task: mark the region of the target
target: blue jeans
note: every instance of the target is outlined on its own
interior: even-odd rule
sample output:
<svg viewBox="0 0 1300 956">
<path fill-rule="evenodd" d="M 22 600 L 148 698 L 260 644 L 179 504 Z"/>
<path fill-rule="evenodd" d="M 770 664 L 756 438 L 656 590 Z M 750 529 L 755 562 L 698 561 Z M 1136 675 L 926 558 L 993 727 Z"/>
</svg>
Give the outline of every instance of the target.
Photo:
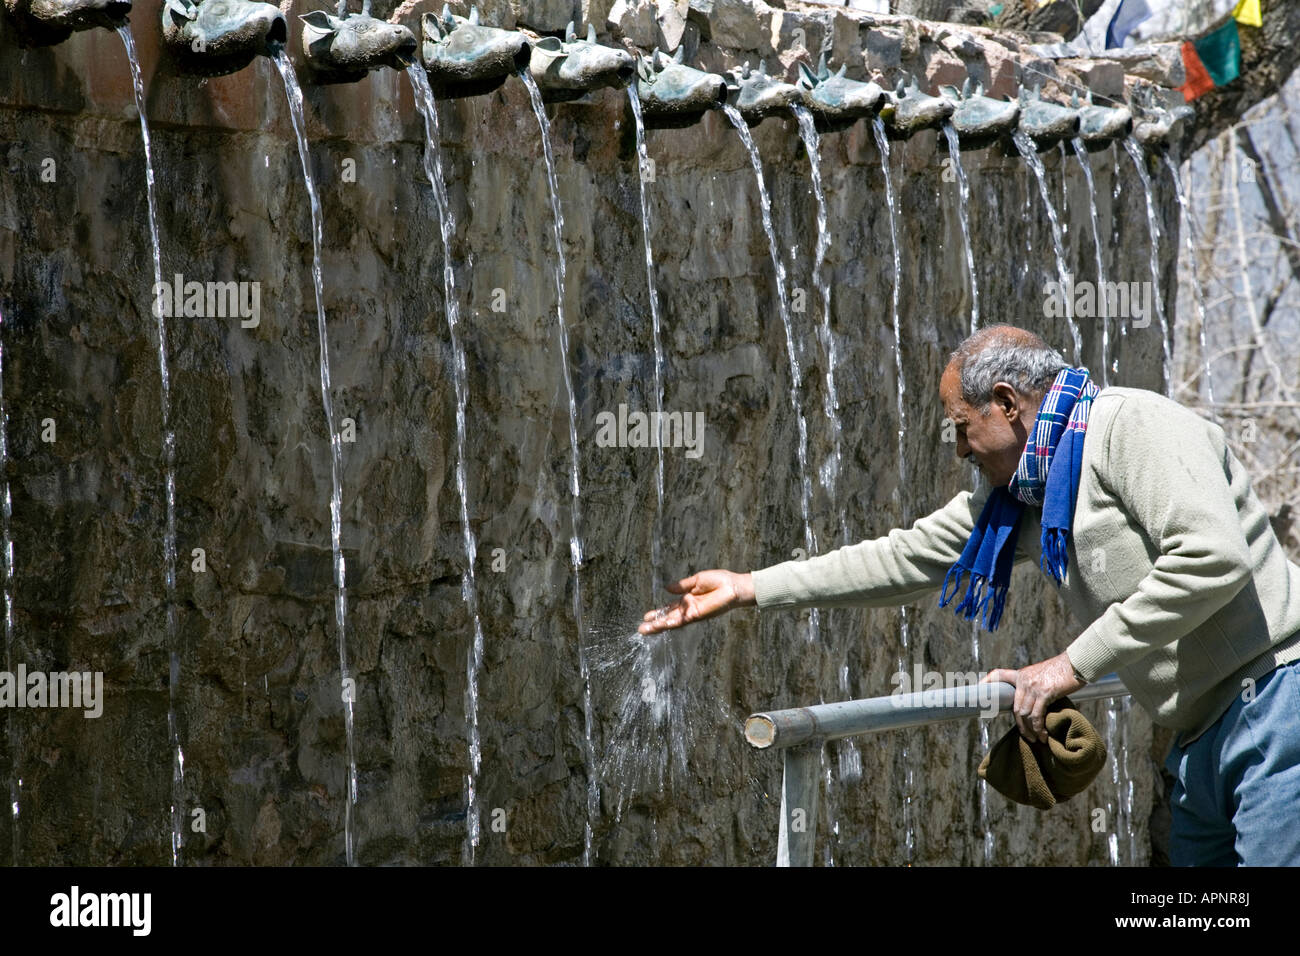
<svg viewBox="0 0 1300 956">
<path fill-rule="evenodd" d="M 1263 866 L 1300 865 L 1300 725 L 1300 665 L 1300 661 L 1278 667 L 1256 682 L 1253 699 L 1248 702 L 1239 694 L 1229 709 L 1200 737 L 1186 748 L 1174 745 L 1164 767 L 1177 779 L 1171 801 L 1172 822 L 1170 844 L 1171 863 L 1176 866 Z"/>
</svg>

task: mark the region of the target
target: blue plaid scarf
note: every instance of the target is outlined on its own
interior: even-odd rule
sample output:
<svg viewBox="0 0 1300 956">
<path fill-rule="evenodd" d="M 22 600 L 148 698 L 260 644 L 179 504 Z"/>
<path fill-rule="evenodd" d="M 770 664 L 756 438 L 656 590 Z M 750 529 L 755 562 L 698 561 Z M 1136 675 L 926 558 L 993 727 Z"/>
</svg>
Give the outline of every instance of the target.
<svg viewBox="0 0 1300 956">
<path fill-rule="evenodd" d="M 989 632 L 997 629 L 1003 611 L 1014 561 L 1020 517 L 1026 505 L 1042 506 L 1041 568 L 1060 585 L 1067 570 L 1069 534 L 1079 487 L 1084 439 L 1092 401 L 1099 391 L 1084 368 L 1067 368 L 1061 371 L 1045 394 L 1015 474 L 1008 486 L 992 490 L 962 553 L 945 578 L 939 604 L 943 608 L 960 593 L 963 576 L 969 574 L 965 595 L 954 611 L 968 619 L 980 618 Z"/>
</svg>

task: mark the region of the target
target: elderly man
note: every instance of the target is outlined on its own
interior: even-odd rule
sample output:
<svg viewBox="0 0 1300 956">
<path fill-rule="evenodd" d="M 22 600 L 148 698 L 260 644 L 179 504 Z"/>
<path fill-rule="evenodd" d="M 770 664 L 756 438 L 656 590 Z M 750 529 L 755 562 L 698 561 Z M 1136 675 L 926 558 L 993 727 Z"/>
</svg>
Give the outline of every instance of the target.
<svg viewBox="0 0 1300 956">
<path fill-rule="evenodd" d="M 1060 588 L 1075 617 L 1087 625 L 1060 655 L 1018 670 L 995 669 L 984 679 L 1015 684 L 1014 714 L 1020 731 L 1027 739 L 1046 740 L 1045 710 L 1053 701 L 1114 670 L 1156 723 L 1180 731 L 1166 764 L 1177 781 L 1172 803 L 1171 857 L 1176 865 L 1300 864 L 1300 690 L 1300 568 L 1288 561 L 1242 467 L 1217 426 L 1152 391 L 1114 387 L 1101 390 L 1033 333 L 1005 325 L 977 331 L 954 352 L 940 382 L 940 398 L 957 431 L 957 455 L 977 462 L 992 489 L 960 493 L 944 507 L 904 529 L 804 561 L 791 561 L 746 574 L 707 570 L 668 586 L 681 600 L 645 616 L 644 634 L 676 627 L 746 605 L 764 609 L 835 605 L 898 605 L 939 589 L 940 602 L 992 629 L 999 623 L 1014 563 L 1032 558 Z"/>
</svg>

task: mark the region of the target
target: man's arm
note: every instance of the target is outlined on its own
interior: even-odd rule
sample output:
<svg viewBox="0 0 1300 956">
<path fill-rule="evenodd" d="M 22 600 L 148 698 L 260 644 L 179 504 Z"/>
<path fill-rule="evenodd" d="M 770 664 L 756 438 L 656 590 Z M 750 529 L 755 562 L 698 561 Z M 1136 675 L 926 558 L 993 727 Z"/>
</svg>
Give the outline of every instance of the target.
<svg viewBox="0 0 1300 956">
<path fill-rule="evenodd" d="M 977 492 L 964 491 L 955 496 L 945 507 L 919 520 L 909 529 L 894 529 L 885 536 L 844 547 L 822 556 L 782 563 L 752 572 L 753 594 L 760 609 L 818 606 L 884 606 L 905 604 L 939 588 L 952 565 L 959 559 L 990 491 L 984 488 Z M 1017 560 L 1026 556 L 1018 545 Z"/>
</svg>

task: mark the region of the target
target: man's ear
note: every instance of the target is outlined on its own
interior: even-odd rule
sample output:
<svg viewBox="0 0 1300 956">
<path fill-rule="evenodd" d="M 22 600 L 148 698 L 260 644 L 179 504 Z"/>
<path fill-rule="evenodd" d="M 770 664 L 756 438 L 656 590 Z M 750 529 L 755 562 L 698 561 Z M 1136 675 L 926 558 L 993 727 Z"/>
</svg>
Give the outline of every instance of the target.
<svg viewBox="0 0 1300 956">
<path fill-rule="evenodd" d="M 1000 381 L 995 384 L 992 391 L 992 403 L 1007 417 L 1008 421 L 1014 421 L 1019 418 L 1020 408 L 1020 395 L 1010 383 Z"/>
</svg>

